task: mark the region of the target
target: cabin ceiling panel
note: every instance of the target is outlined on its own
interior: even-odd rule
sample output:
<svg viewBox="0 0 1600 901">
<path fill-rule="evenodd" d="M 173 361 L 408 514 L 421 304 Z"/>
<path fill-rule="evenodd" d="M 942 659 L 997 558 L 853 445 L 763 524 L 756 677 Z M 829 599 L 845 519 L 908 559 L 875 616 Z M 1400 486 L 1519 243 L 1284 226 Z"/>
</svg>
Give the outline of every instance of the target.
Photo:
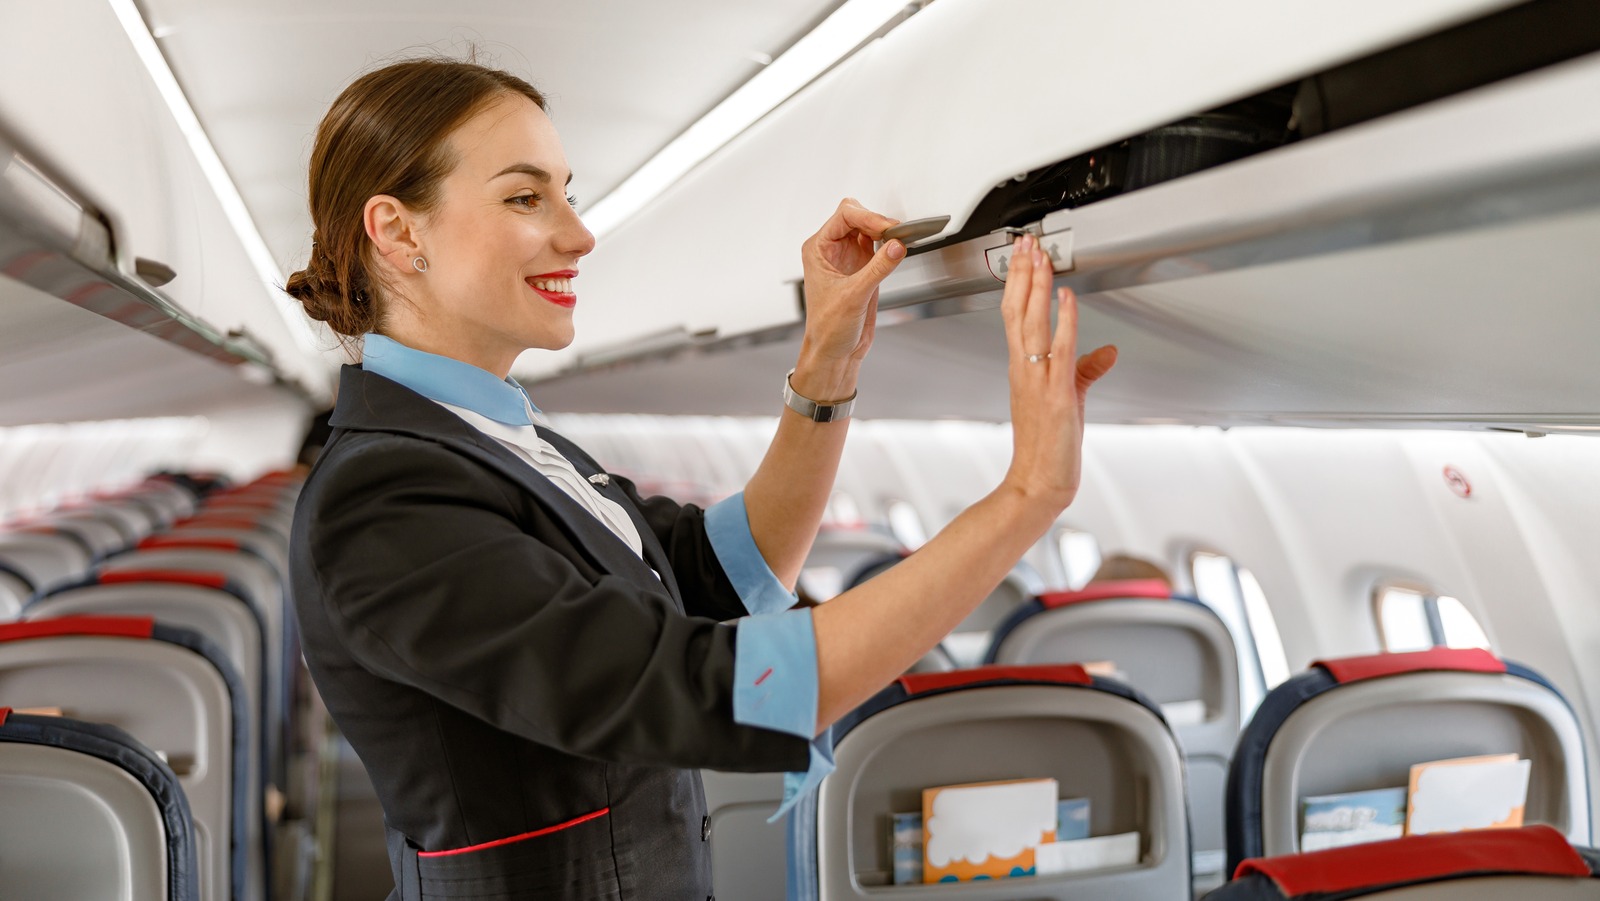
<svg viewBox="0 0 1600 901">
<path fill-rule="evenodd" d="M 482 60 L 528 77 L 546 93 L 575 173 L 574 188 L 581 200 L 597 200 L 696 119 L 759 70 L 758 55 L 776 56 L 839 5 L 840 0 L 764 0 L 760 3 L 706 0 L 667 4 L 603 0 L 584 2 L 473 0 L 443 4 L 429 0 L 394 0 L 380 4 L 350 0 L 286 0 L 269 4 L 240 0 L 139 0 L 146 19 L 282 270 L 297 270 L 309 253 L 311 228 L 305 206 L 306 165 L 316 124 L 339 92 L 357 75 L 392 59 L 431 51 L 462 59 L 475 44 Z"/>
<path fill-rule="evenodd" d="M 205 414 L 226 408 L 297 401 L 285 390 L 253 384 L 241 378 L 238 370 L 67 303 L 6 277 L 0 277 L 0 381 L 0 426 L 39 423 Z"/>
</svg>

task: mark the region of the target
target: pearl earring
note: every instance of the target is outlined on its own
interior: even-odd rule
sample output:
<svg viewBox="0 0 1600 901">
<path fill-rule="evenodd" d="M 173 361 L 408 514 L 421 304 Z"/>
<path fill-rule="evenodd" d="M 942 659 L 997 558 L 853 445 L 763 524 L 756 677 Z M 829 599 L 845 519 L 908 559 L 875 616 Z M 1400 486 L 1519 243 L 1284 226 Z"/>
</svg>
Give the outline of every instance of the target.
<svg viewBox="0 0 1600 901">
<path fill-rule="evenodd" d="M 427 272 L 429 268 L 429 265 L 424 257 L 419 256 L 413 259 L 412 266 L 419 272 Z"/>
</svg>

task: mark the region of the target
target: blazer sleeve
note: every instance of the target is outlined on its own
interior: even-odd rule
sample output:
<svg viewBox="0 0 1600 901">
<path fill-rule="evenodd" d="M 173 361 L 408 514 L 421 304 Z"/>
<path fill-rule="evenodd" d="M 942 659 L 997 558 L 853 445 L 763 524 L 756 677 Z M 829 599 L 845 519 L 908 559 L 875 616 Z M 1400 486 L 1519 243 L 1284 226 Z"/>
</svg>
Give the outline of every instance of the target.
<svg viewBox="0 0 1600 901">
<path fill-rule="evenodd" d="M 692 615 L 727 621 L 766 611 L 750 608 L 724 566 L 707 527 L 707 511 L 693 504 L 682 504 L 663 496 L 642 497 L 634 483 L 623 477 L 612 475 L 613 479 L 636 506 L 667 554 L 679 587 L 685 609 Z M 769 578 L 779 591 L 784 590 L 769 573 Z M 786 609 L 795 602 L 790 598 L 779 609 Z"/>
<path fill-rule="evenodd" d="M 333 630 L 356 662 L 382 677 L 416 688 L 509 732 L 578 755 L 618 762 L 755 771 L 806 769 L 810 744 L 801 737 L 735 722 L 733 704 L 737 627 L 679 613 L 667 594 L 609 574 L 590 581 L 561 551 L 523 531 L 516 519 L 519 498 L 496 475 L 441 445 L 385 435 L 351 447 L 320 474 L 308 527 L 309 556 Z M 694 545 L 692 514 L 679 514 L 680 527 L 666 529 L 676 545 Z M 680 548 L 678 553 L 703 556 L 705 548 Z"/>
</svg>

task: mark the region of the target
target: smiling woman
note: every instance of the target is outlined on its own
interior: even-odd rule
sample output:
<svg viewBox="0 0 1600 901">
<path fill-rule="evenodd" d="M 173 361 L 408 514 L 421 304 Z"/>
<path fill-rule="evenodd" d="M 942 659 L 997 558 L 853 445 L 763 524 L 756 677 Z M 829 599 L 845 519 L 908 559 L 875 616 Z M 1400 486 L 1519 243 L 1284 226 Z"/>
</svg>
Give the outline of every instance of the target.
<svg viewBox="0 0 1600 901">
<path fill-rule="evenodd" d="M 373 330 L 419 336 L 429 351 L 471 346 L 475 336 L 458 334 L 469 324 L 479 329 L 528 328 L 527 315 L 487 327 L 480 315 L 465 323 L 445 312 L 479 311 L 485 287 L 491 297 L 510 296 L 503 311 L 525 308 L 535 280 L 575 277 L 574 261 L 594 246 L 565 197 L 546 198 L 556 187 L 551 171 L 571 179 L 542 94 L 524 80 L 493 68 L 423 58 L 389 66 L 361 77 L 342 93 L 320 125 L 310 164 L 309 202 L 316 228 L 309 264 L 289 278 L 285 289 L 348 343 Z M 560 347 L 571 341 L 570 314 L 542 324 L 554 333 L 524 346 Z M 526 148 L 548 148 L 554 160 L 527 161 L 520 154 Z M 543 296 L 570 311 L 576 300 L 568 290 Z M 563 265 L 540 269 L 539 259 L 559 258 Z M 484 206 L 497 208 L 497 215 L 481 216 Z M 426 233 L 428 256 L 420 253 Z"/>
<path fill-rule="evenodd" d="M 572 341 L 578 263 L 596 244 L 563 192 L 571 170 L 540 94 L 518 77 L 468 63 L 424 59 L 391 65 L 361 77 L 337 99 L 317 133 L 309 182 L 316 236 L 311 263 L 286 288 L 359 351 L 360 363 L 343 368 L 330 439 L 298 498 L 291 544 L 292 591 L 308 666 L 330 712 L 366 766 L 384 811 L 398 898 L 680 899 L 711 897 L 707 810 L 696 769 L 786 773 L 785 811 L 834 768 L 826 728 L 918 660 L 994 589 L 1076 493 L 1085 391 L 1115 359 L 1109 350 L 1076 360 L 1076 306 L 1069 292 L 1051 301 L 1052 270 L 1032 240 L 1018 241 L 1004 303 L 1013 362 L 1014 458 L 1004 483 L 890 573 L 814 608 L 797 608 L 794 587 L 832 492 L 860 366 L 873 342 L 878 285 L 906 254 L 901 241 L 880 239 L 895 222 L 847 199 L 802 248 L 808 314 L 799 356 L 782 387 L 789 411 L 746 490 L 706 509 L 640 494 L 549 427 L 508 371 L 526 349 L 560 349 Z"/>
</svg>

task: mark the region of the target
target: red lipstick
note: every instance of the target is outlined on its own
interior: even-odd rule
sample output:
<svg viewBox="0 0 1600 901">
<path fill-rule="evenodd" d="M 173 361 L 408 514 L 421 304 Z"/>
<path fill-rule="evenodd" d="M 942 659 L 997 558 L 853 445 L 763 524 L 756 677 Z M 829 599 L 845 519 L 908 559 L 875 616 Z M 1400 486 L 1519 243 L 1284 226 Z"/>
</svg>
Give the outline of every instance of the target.
<svg viewBox="0 0 1600 901">
<path fill-rule="evenodd" d="M 534 292 L 546 300 L 556 305 L 569 309 L 575 307 L 577 296 L 575 292 L 558 292 L 545 290 L 535 286 L 535 281 L 547 281 L 559 279 L 572 279 L 578 275 L 578 271 L 573 269 L 566 269 L 529 277 L 524 280 Z"/>
</svg>

